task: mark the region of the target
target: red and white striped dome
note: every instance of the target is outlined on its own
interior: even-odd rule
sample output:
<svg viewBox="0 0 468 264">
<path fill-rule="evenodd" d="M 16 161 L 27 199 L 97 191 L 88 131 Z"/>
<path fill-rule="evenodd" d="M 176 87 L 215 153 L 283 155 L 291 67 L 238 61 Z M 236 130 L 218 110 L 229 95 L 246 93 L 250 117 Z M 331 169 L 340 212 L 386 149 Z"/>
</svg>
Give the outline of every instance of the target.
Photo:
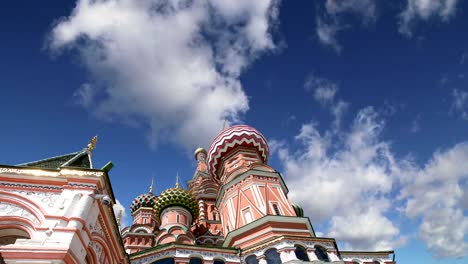
<svg viewBox="0 0 468 264">
<path fill-rule="evenodd" d="M 258 131 L 252 127 L 245 125 L 236 125 L 223 130 L 213 141 L 210 146 L 207 159 L 208 163 L 208 169 L 212 177 L 217 181 L 220 181 L 217 174 L 221 161 L 222 157 L 238 146 L 254 148 L 258 151 L 264 163 L 267 162 L 269 155 L 269 148 L 265 137 Z"/>
</svg>

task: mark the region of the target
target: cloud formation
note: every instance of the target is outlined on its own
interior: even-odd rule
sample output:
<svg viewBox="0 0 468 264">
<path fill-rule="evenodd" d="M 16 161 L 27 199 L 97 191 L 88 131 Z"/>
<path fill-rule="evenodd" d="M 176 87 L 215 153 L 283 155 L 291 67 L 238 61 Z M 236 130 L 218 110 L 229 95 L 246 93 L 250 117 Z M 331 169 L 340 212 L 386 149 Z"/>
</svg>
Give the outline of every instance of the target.
<svg viewBox="0 0 468 264">
<path fill-rule="evenodd" d="M 320 132 L 314 122 L 303 124 L 293 143 L 287 145 L 286 141 L 273 141 L 274 151 L 279 156 L 290 191 L 290 199 L 302 205 L 314 224 L 321 224 L 326 230 L 320 230 L 325 236 L 334 237 L 345 243 L 345 248 L 360 250 L 383 250 L 397 247 L 407 242 L 408 238 L 414 236 L 423 241 L 436 257 L 462 257 L 467 255 L 468 249 L 468 190 L 468 142 L 462 142 L 449 149 L 436 151 L 429 160 L 421 165 L 416 164 L 410 157 L 399 158 L 392 152 L 390 144 L 382 139 L 385 123 L 379 114 L 370 106 L 359 111 L 348 129 L 338 129 L 333 128 Z M 415 234 L 401 234 L 399 224 L 404 217 L 417 224 Z"/>
<path fill-rule="evenodd" d="M 367 24 L 376 20 L 376 5 L 375 0 L 349 0 L 345 1 L 333 0 L 325 0 L 323 11 L 316 14 L 316 33 L 319 40 L 322 44 L 330 46 L 337 52 L 341 52 L 342 48 L 337 39 L 337 34 L 341 31 L 345 30 L 349 28 L 344 20 L 344 16 L 351 15 L 358 17 L 362 20 L 363 24 Z"/>
<path fill-rule="evenodd" d="M 349 22 L 351 17 L 356 18 L 361 21 L 363 25 L 367 25 L 375 23 L 378 17 L 377 12 L 378 8 L 387 10 L 390 5 L 384 1 L 378 5 L 378 1 L 374 0 L 349 0 L 345 1 L 335 0 L 324 0 L 322 6 L 319 6 L 316 16 L 316 26 L 315 30 L 320 43 L 333 48 L 337 53 L 341 52 L 343 48 L 338 39 L 338 34 L 343 31 L 351 29 L 352 25 Z M 405 8 L 397 16 L 399 26 L 398 29 L 400 33 L 408 37 L 412 37 L 415 24 L 419 21 L 427 22 L 431 19 L 438 19 L 445 23 L 456 15 L 458 0 L 406 0 Z"/>
<path fill-rule="evenodd" d="M 150 128 L 152 141 L 171 140 L 190 148 L 200 145 L 207 145 L 219 130 L 225 119 L 236 122 L 248 109 L 248 99 L 239 81 L 239 76 L 246 67 L 263 52 L 275 49 L 271 34 L 272 27 L 277 19 L 279 2 L 272 0 L 249 1 L 193 0 L 167 1 L 162 0 L 78 0 L 70 16 L 63 18 L 56 23 L 50 35 L 49 47 L 51 51 L 56 52 L 72 49 L 79 51 L 84 66 L 89 70 L 92 80 L 79 88 L 75 93 L 82 105 L 102 118 L 142 124 Z"/>
<path fill-rule="evenodd" d="M 405 10 L 401 12 L 399 17 L 400 19 L 399 32 L 407 36 L 411 37 L 413 33 L 412 32 L 412 26 L 416 20 L 428 21 L 431 18 L 438 18 L 445 22 L 455 15 L 456 11 L 456 7 L 458 0 L 407 0 L 407 4 Z"/>
<path fill-rule="evenodd" d="M 350 104 L 340 99 L 336 99 L 336 95 L 339 90 L 339 86 L 336 82 L 320 77 L 310 74 L 306 79 L 304 83 L 304 88 L 308 91 L 312 91 L 315 100 L 324 106 L 329 107 L 330 111 L 334 118 L 333 125 L 334 125 L 334 129 L 338 129 L 341 123 L 342 118 L 344 113 Z"/>
<path fill-rule="evenodd" d="M 468 218 L 467 214 L 468 208 L 468 161 L 468 142 L 462 142 L 445 151 L 439 151 L 435 153 L 430 161 L 428 161 L 424 167 L 406 171 L 401 180 L 403 186 L 400 193 L 400 199 L 404 199 L 406 203 L 404 210 L 408 217 L 421 219 L 421 223 L 419 227 L 419 236 L 426 244 L 431 251 L 438 257 L 462 257 L 468 255 L 468 242 L 466 238 L 468 234 Z"/>
<path fill-rule="evenodd" d="M 117 220 L 121 212 L 121 217 L 120 221 L 121 227 L 122 228 L 126 227 L 129 223 L 128 221 L 129 221 L 127 213 L 125 207 L 121 204 L 119 200 L 116 200 L 116 202 L 113 206 L 113 211 L 116 218 Z"/>
</svg>

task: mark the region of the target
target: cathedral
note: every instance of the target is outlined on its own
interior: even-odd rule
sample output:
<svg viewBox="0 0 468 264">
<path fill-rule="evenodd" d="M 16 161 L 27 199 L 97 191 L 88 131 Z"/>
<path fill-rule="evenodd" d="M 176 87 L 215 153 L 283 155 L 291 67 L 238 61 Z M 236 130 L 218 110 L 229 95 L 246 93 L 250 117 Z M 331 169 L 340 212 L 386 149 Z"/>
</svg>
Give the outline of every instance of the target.
<svg viewBox="0 0 468 264">
<path fill-rule="evenodd" d="M 223 130 L 212 142 L 208 149 L 198 148 L 194 153 L 197 164 L 193 177 L 187 183 L 188 189 L 182 188 L 177 180 L 174 187 L 159 193 L 153 193 L 153 185 L 144 193 L 135 198 L 130 206 L 133 221 L 130 226 L 121 229 L 119 216 L 115 217 L 112 206 L 116 202 L 108 173 L 113 165 L 109 163 L 99 169 L 93 167 L 92 154 L 97 138 L 93 138 L 86 148 L 80 151 L 19 165 L 0 165 L 0 263 L 23 263 L 152 264 L 262 264 L 295 263 L 391 264 L 396 263 L 394 251 L 348 251 L 340 250 L 334 238 L 316 236 L 313 226 L 300 205 L 292 203 L 288 198 L 288 187 L 280 173 L 268 165 L 269 149 L 266 138 L 252 126 L 238 125 Z"/>
</svg>

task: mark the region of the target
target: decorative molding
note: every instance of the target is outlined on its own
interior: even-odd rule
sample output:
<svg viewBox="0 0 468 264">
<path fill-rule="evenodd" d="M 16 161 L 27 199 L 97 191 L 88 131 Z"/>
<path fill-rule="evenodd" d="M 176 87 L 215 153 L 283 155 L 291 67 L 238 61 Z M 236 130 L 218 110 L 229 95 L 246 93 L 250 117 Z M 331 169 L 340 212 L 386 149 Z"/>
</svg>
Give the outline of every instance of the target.
<svg viewBox="0 0 468 264">
<path fill-rule="evenodd" d="M 24 189 L 32 189 L 32 188 L 36 189 L 55 190 L 63 190 L 63 187 L 61 186 L 57 186 L 39 185 L 30 184 L 20 183 L 2 182 L 0 182 L 0 186 L 9 187 L 14 187 Z M 1 189 L 3 189 L 2 187 Z"/>
<path fill-rule="evenodd" d="M 62 176 L 76 175 L 81 176 L 93 176 L 100 177 L 104 175 L 104 172 L 100 171 L 81 170 L 77 169 L 62 168 L 58 171 L 53 171 L 40 169 L 13 167 L 0 167 L 0 173 L 20 174 L 22 175 L 45 176 L 55 177 Z"/>
<path fill-rule="evenodd" d="M 17 216 L 26 218 L 32 221 L 34 224 L 39 225 L 40 223 L 39 219 L 28 210 L 19 206 L 15 204 L 4 202 L 0 202 L 0 216 Z"/>
<path fill-rule="evenodd" d="M 15 190 L 5 190 L 5 191 L 18 194 L 21 195 L 41 204 L 43 208 L 50 208 L 54 207 L 55 203 L 60 196 L 60 194 L 55 192 L 41 192 L 35 191 Z"/>
</svg>

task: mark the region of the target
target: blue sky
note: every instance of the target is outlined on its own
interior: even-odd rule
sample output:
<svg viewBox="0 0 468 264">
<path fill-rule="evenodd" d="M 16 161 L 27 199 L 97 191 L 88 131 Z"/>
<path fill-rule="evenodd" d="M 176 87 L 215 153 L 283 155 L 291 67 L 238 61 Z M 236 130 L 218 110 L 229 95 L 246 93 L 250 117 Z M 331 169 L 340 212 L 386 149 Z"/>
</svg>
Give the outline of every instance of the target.
<svg viewBox="0 0 468 264">
<path fill-rule="evenodd" d="M 151 177 L 155 177 L 157 192 L 173 186 L 177 172 L 185 181 L 192 177 L 195 164 L 192 153 L 197 146 L 208 148 L 211 139 L 222 129 L 224 121 L 249 124 L 261 131 L 269 141 L 272 151 L 270 165 L 282 173 L 290 190 L 290 198 L 303 206 L 317 231 L 326 236 L 336 237 L 342 248 L 369 249 L 395 248 L 398 263 L 466 263 L 468 252 L 468 92 L 467 84 L 468 62 L 467 5 L 458 0 L 346 1 L 239 1 L 197 0 L 193 1 L 121 0 L 81 1 L 48 1 L 48 6 L 34 1 L 15 1 L 4 3 L 1 9 L 0 82 L 2 93 L 0 108 L 2 148 L 0 164 L 16 164 L 80 150 L 94 134 L 100 135 L 93 162 L 100 167 L 110 160 L 115 164 L 111 177 L 116 196 L 124 208 L 128 208 L 133 198 L 148 189 Z M 126 222 L 131 221 L 127 211 Z"/>
</svg>

